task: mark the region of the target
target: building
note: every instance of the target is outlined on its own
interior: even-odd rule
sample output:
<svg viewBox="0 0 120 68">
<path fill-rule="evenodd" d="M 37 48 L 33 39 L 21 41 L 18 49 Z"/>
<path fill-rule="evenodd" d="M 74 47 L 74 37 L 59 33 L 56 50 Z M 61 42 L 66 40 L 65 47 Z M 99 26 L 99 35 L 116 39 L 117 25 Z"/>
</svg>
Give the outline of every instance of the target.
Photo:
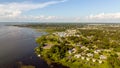
<svg viewBox="0 0 120 68">
<path fill-rule="evenodd" d="M 93 62 L 96 62 L 96 59 L 92 59 Z"/>
<path fill-rule="evenodd" d="M 91 60 L 89 59 L 91 58 L 86 58 L 87 61 Z"/>
<path fill-rule="evenodd" d="M 93 57 L 93 54 L 91 53 L 87 53 L 88 58 L 89 57 Z"/>
<path fill-rule="evenodd" d="M 80 58 L 81 56 L 81 54 L 77 54 L 73 57 Z"/>
<path fill-rule="evenodd" d="M 71 54 L 72 54 L 72 50 L 68 50 L 68 53 Z"/>
<path fill-rule="evenodd" d="M 38 57 L 41 57 L 40 53 L 39 55 L 38 53 Z"/>
<path fill-rule="evenodd" d="M 86 57 L 81 57 L 82 60 L 86 59 L 84 58 Z"/>
<path fill-rule="evenodd" d="M 103 55 L 99 55 L 101 56 L 99 57 L 102 61 L 103 60 L 107 59 L 107 57 Z"/>
<path fill-rule="evenodd" d="M 98 60 L 98 61 L 101 65 L 102 61 L 102 60 Z"/>
</svg>

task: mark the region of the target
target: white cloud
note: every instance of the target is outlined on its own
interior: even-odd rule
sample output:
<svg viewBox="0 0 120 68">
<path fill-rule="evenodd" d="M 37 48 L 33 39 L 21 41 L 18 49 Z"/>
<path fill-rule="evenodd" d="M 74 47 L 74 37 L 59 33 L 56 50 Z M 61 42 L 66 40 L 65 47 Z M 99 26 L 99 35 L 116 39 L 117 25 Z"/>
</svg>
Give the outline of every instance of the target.
<svg viewBox="0 0 120 68">
<path fill-rule="evenodd" d="M 96 20 L 108 20 L 112 19 L 113 20 L 120 19 L 120 12 L 116 13 L 102 13 L 94 15 L 90 15 L 86 17 L 89 19 Z"/>
<path fill-rule="evenodd" d="M 18 3 L 13 2 L 11 3 L 0 3 L 0 21 L 7 21 L 5 20 L 12 21 L 49 21 L 47 22 L 52 21 L 64 21 L 79 22 L 87 22 L 91 21 L 89 22 L 100 21 L 120 21 L 120 12 L 116 13 L 107 13 L 91 14 L 90 15 L 83 17 L 75 17 L 77 18 L 73 17 L 67 17 L 51 16 L 46 16 L 42 15 L 34 16 L 28 15 L 28 16 L 21 14 L 23 13 L 31 10 L 44 8 L 48 6 L 64 2 L 68 1 L 66 0 L 55 0 L 57 1 L 52 1 L 41 3 L 30 3 L 26 2 Z"/>
<path fill-rule="evenodd" d="M 61 0 L 61 2 L 65 2 L 69 0 Z"/>
<path fill-rule="evenodd" d="M 57 1 L 52 1 L 41 3 L 36 3 L 38 4 L 32 3 L 23 2 L 21 3 L 4 3 L 0 4 L 0 18 L 14 18 L 21 15 L 23 12 L 31 10 L 38 9 L 46 7 L 50 5 L 58 4 L 59 3 L 67 1 L 65 0 L 61 0 Z"/>
<path fill-rule="evenodd" d="M 49 20 L 47 21 L 52 20 L 60 19 L 60 17 L 54 16 L 47 16 L 42 15 L 38 16 L 24 16 L 18 17 L 18 19 L 22 19 L 31 20 L 42 21 L 46 21 Z"/>
<path fill-rule="evenodd" d="M 103 13 L 95 14 L 91 14 L 87 16 L 81 17 L 76 17 L 75 20 L 77 22 L 120 22 L 120 12 L 116 12 L 118 13 Z"/>
<path fill-rule="evenodd" d="M 65 17 L 53 16 L 49 16 L 41 15 L 37 16 L 27 15 L 21 15 L 19 16 L 8 18 L 5 17 L 3 18 L 4 17 L 0 18 L 0 21 L 15 21 L 15 22 L 18 21 L 16 22 L 29 21 L 37 21 L 35 22 L 40 21 L 52 22 L 57 21 L 63 21 L 67 19 Z M 8 20 L 6 20 L 6 19 L 7 19 Z"/>
</svg>

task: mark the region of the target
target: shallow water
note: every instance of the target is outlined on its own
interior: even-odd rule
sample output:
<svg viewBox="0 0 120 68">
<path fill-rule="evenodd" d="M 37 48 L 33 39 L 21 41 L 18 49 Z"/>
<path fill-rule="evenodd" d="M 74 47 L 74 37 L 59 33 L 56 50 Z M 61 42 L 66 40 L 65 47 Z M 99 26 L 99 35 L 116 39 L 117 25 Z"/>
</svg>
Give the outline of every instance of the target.
<svg viewBox="0 0 120 68">
<path fill-rule="evenodd" d="M 37 32 L 34 30 L 29 28 L 25 28 L 10 26 L 0 26 L 0 68 L 14 68 L 9 66 L 11 66 L 15 64 L 17 62 L 22 61 L 26 63 L 24 64 L 33 64 L 34 66 L 34 62 L 38 62 L 35 64 L 40 64 L 38 65 L 42 67 L 41 68 L 45 67 L 43 68 L 47 67 L 46 66 L 45 62 L 42 60 L 38 61 L 40 62 L 34 61 L 39 59 L 35 57 L 34 52 L 34 48 L 38 45 L 35 42 L 35 38 L 41 35 L 45 34 L 45 32 Z M 32 60 L 28 59 L 32 57 Z"/>
</svg>

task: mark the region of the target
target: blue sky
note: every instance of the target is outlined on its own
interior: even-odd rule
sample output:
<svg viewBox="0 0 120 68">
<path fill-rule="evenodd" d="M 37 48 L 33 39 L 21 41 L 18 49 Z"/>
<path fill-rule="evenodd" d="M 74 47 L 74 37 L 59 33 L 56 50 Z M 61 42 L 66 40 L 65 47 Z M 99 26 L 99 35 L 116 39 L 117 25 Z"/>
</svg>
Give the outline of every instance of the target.
<svg viewBox="0 0 120 68">
<path fill-rule="evenodd" d="M 120 7 L 119 9 L 120 4 L 120 0 L 0 0 L 0 21 L 3 22 L 120 22 Z"/>
</svg>

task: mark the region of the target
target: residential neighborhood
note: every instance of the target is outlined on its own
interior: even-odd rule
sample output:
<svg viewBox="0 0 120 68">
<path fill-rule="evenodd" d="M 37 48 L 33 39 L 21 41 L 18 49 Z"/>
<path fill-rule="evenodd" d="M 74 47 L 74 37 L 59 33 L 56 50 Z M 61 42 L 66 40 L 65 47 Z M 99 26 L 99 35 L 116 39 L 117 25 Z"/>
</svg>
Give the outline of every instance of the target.
<svg viewBox="0 0 120 68">
<path fill-rule="evenodd" d="M 111 64 L 111 62 L 115 63 L 117 61 L 117 62 L 120 61 L 116 58 L 120 58 L 119 46 L 118 46 L 120 42 L 118 38 L 113 35 L 118 35 L 118 37 L 120 37 L 119 35 L 120 31 L 116 32 L 116 30 L 111 28 L 113 28 L 113 26 L 111 27 L 111 24 L 109 27 L 104 25 L 104 27 L 103 27 L 100 25 L 89 25 L 81 28 L 71 29 L 66 29 L 68 30 L 58 32 L 56 31 L 52 33 L 45 36 L 41 37 L 36 40 L 38 43 L 44 45 L 39 47 L 43 50 L 40 53 L 39 48 L 37 48 L 36 49 L 36 53 L 38 53 L 38 56 L 41 57 L 46 58 L 46 62 L 48 59 L 47 57 L 49 57 L 49 61 L 52 60 L 50 61 L 54 60 L 54 62 L 58 62 L 66 66 L 69 66 L 71 63 L 71 68 L 75 68 L 73 67 L 72 66 L 77 66 L 78 64 L 78 67 L 76 68 L 79 68 L 80 65 L 83 65 L 83 68 L 84 68 L 84 64 L 88 67 L 100 68 L 104 66 L 105 68 L 109 68 L 108 62 L 109 63 Z M 114 56 L 116 61 L 112 61 L 112 60 Z M 119 29 L 118 27 L 114 27 L 115 28 Z M 38 49 L 38 52 L 37 50 Z M 45 54 L 46 53 L 48 54 Z M 118 66 L 119 68 L 119 65 Z"/>
</svg>

